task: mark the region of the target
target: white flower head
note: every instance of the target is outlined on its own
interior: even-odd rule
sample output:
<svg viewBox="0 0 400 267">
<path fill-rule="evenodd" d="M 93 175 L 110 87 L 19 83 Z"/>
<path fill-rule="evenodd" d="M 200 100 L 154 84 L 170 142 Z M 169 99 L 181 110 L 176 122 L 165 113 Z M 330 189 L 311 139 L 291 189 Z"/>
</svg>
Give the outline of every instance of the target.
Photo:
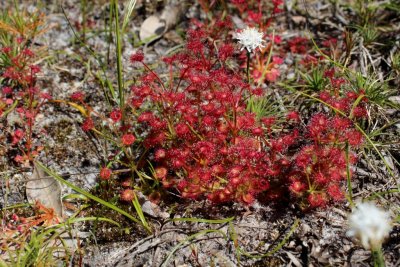
<svg viewBox="0 0 400 267">
<path fill-rule="evenodd" d="M 236 39 L 238 39 L 240 44 L 244 47 L 241 48 L 242 51 L 245 47 L 246 48 L 248 52 L 252 52 L 254 50 L 258 47 L 261 48 L 265 47 L 262 43 L 266 41 L 264 40 L 263 39 L 263 33 L 258 31 L 256 28 L 252 28 L 248 27 L 247 28 L 238 33 Z"/>
<path fill-rule="evenodd" d="M 391 228 L 390 214 L 378 208 L 373 204 L 368 202 L 366 203 L 359 203 L 353 211 L 349 216 L 349 224 L 350 228 L 346 235 L 353 237 L 353 236 L 358 238 L 365 249 L 376 249 L 380 247 L 385 237 L 387 237 L 392 227 Z"/>
</svg>

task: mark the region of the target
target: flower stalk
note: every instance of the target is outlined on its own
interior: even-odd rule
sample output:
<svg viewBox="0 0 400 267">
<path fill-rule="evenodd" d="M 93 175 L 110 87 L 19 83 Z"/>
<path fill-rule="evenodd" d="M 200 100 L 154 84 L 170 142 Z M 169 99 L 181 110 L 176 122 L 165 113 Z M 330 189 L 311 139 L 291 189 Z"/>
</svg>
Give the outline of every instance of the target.
<svg viewBox="0 0 400 267">
<path fill-rule="evenodd" d="M 385 262 L 382 250 L 382 248 L 380 247 L 371 250 L 374 263 L 374 267 L 386 267 Z"/>
<path fill-rule="evenodd" d="M 349 217 L 350 230 L 347 233 L 348 236 L 353 236 L 357 237 L 364 248 L 371 250 L 372 255 L 375 267 L 384 267 L 385 263 L 382 250 L 382 244 L 384 240 L 389 234 L 392 228 L 389 213 L 378 208 L 373 203 L 359 203 L 353 212 Z"/>
<path fill-rule="evenodd" d="M 247 77 L 247 82 L 250 83 L 250 53 L 251 52 L 247 51 L 247 65 L 246 69 Z"/>
</svg>

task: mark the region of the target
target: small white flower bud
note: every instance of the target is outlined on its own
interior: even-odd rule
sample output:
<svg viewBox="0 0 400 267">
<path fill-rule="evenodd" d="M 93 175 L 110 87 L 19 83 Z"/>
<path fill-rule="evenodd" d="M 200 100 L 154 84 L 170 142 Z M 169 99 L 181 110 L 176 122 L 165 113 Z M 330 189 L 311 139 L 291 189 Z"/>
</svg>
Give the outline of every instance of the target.
<svg viewBox="0 0 400 267">
<path fill-rule="evenodd" d="M 263 33 L 258 31 L 256 28 L 252 28 L 248 27 L 247 28 L 238 33 L 236 39 L 238 39 L 240 44 L 244 47 L 241 48 L 242 51 L 245 47 L 246 48 L 248 52 L 252 52 L 254 50 L 258 47 L 261 48 L 265 47 L 262 43 L 266 41 L 264 40 L 263 39 Z"/>
<path fill-rule="evenodd" d="M 390 214 L 378 208 L 372 203 L 359 203 L 353 211 L 349 216 L 349 224 L 350 228 L 346 235 L 358 238 L 365 249 L 379 249 L 384 239 L 384 238 L 388 236 L 391 229 Z"/>
</svg>

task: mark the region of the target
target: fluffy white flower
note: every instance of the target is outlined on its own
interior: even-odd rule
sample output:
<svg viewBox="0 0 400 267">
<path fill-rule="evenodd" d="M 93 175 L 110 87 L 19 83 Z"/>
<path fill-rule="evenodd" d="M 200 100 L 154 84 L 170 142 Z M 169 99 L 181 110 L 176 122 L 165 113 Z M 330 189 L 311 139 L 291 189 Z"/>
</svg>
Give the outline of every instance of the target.
<svg viewBox="0 0 400 267">
<path fill-rule="evenodd" d="M 245 47 L 246 48 L 248 52 L 252 52 L 254 50 L 258 47 L 262 48 L 264 47 L 263 42 L 264 42 L 263 37 L 263 33 L 258 31 L 256 28 L 252 28 L 248 27 L 239 33 L 238 32 L 236 39 L 238 39 L 240 44 L 244 47 L 241 48 L 242 51 Z"/>
<path fill-rule="evenodd" d="M 353 237 L 353 236 L 358 238 L 365 249 L 376 249 L 380 247 L 385 237 L 387 237 L 391 229 L 390 214 L 378 208 L 372 203 L 361 203 L 357 205 L 357 206 L 349 216 L 349 224 L 350 228 L 346 235 Z"/>
</svg>

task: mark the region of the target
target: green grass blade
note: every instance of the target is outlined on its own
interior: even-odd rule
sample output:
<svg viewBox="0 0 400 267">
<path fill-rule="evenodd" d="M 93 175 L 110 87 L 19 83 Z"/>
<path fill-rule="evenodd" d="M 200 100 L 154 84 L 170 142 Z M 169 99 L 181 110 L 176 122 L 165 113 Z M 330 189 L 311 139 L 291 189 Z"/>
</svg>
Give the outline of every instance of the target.
<svg viewBox="0 0 400 267">
<path fill-rule="evenodd" d="M 137 214 L 141 221 L 143 226 L 147 229 L 151 229 L 150 228 L 144 215 L 141 206 L 137 197 L 135 193 L 134 196 L 134 200 L 133 198 L 132 203 L 135 209 Z"/>
<path fill-rule="evenodd" d="M 19 101 L 17 99 L 11 106 L 11 107 L 6 110 L 2 113 L 0 117 L 4 117 L 9 113 L 18 105 Z"/>
<path fill-rule="evenodd" d="M 300 220 L 298 219 L 296 219 L 287 235 L 283 238 L 281 242 L 270 251 L 264 254 L 258 255 L 253 255 L 244 251 L 243 249 L 239 248 L 240 253 L 248 257 L 253 258 L 260 258 L 269 257 L 276 253 L 276 252 L 282 248 L 284 244 L 288 241 L 290 237 L 294 232 L 297 228 L 299 224 Z"/>
<path fill-rule="evenodd" d="M 386 195 L 391 194 L 396 194 L 400 193 L 400 190 L 398 189 L 393 189 L 389 190 L 380 192 L 372 192 L 372 195 L 369 197 L 365 198 L 365 200 L 370 201 L 375 200 L 375 199 L 380 197 L 381 198 Z"/>
<path fill-rule="evenodd" d="M 368 135 L 362 128 L 358 123 L 354 122 L 354 127 L 355 125 L 356 129 L 360 131 L 367 141 L 373 148 L 383 162 L 389 174 L 394 178 L 395 178 L 394 174 L 386 160 L 381 153 L 375 144 L 370 138 Z M 281 83 L 277 84 L 293 92 L 298 93 L 309 98 L 321 103 L 328 107 L 337 113 L 347 118 L 348 118 L 345 113 L 335 108 L 321 99 L 314 97 L 308 94 L 301 91 L 295 89 L 295 88 L 288 85 Z"/>
<path fill-rule="evenodd" d="M 203 223 L 216 224 L 221 224 L 230 222 L 236 217 L 228 217 L 230 218 L 222 219 L 212 220 L 208 219 L 194 218 L 176 218 L 169 220 L 172 222 L 178 221 L 189 222 Z"/>
<path fill-rule="evenodd" d="M 74 223 L 88 221 L 101 221 L 108 222 L 115 225 L 119 227 L 121 227 L 121 225 L 117 222 L 111 219 L 102 217 L 84 217 L 82 218 L 73 218 L 68 220 L 67 223 Z"/>
<path fill-rule="evenodd" d="M 117 71 L 117 79 L 118 83 L 119 99 L 119 105 L 122 112 L 124 114 L 123 110 L 124 104 L 124 92 L 123 75 L 122 70 L 123 72 L 122 63 L 122 53 L 121 34 L 120 27 L 119 23 L 118 0 L 113 0 L 112 2 L 113 12 L 114 10 L 113 15 L 115 26 L 114 31 L 115 29 L 116 43 L 116 49 Z"/>
<path fill-rule="evenodd" d="M 229 233 L 230 237 L 233 242 L 233 243 L 235 250 L 235 255 L 238 263 L 240 266 L 240 251 L 238 250 L 239 244 L 237 231 L 236 233 L 234 226 L 232 222 L 229 222 Z"/>
<path fill-rule="evenodd" d="M 0 267 L 8 267 L 7 263 L 2 259 L 0 257 Z"/>
<path fill-rule="evenodd" d="M 68 24 L 76 39 L 79 43 L 83 47 L 88 51 L 91 56 L 93 56 L 99 65 L 105 80 L 108 88 L 111 95 L 114 100 L 116 99 L 116 95 L 115 90 L 111 82 L 107 77 L 106 67 L 101 60 L 91 48 L 86 45 L 80 38 L 74 29 L 68 17 L 66 12 L 62 6 L 61 5 L 61 9 L 65 18 L 66 18 Z M 108 95 L 104 96 L 108 99 L 109 99 Z"/>
<path fill-rule="evenodd" d="M 170 266 L 168 265 L 176 251 L 177 251 L 183 247 L 188 242 L 200 236 L 205 235 L 209 233 L 220 233 L 226 240 L 227 236 L 221 230 L 209 229 L 205 229 L 207 230 L 203 230 L 197 233 L 187 237 L 187 238 L 179 243 L 175 246 L 167 257 L 162 264 L 161 267 Z"/>
<path fill-rule="evenodd" d="M 183 247 L 186 243 L 191 241 L 199 236 L 204 235 L 210 233 L 219 233 L 226 239 L 227 237 L 225 233 L 220 230 L 212 229 L 206 229 L 187 237 L 186 239 L 179 243 L 174 247 L 161 266 L 168 266 L 168 264 L 172 258 L 176 251 L 177 251 Z M 220 224 L 229 223 L 233 221 L 234 217 L 228 217 L 230 218 L 213 220 L 212 219 L 192 218 L 178 218 L 172 219 L 169 221 L 173 222 L 177 221 L 186 222 L 205 223 L 214 224 Z"/>
<path fill-rule="evenodd" d="M 42 163 L 37 161 L 36 164 L 41 168 L 49 175 L 57 180 L 62 183 L 73 189 L 75 191 L 111 209 L 123 215 L 133 221 L 137 223 L 142 225 L 140 221 L 125 211 L 114 205 L 97 197 L 82 189 L 63 179 L 63 178 L 47 168 Z M 151 232 L 151 230 L 149 227 L 145 227 L 147 231 Z"/>
<path fill-rule="evenodd" d="M 124 33 L 127 25 L 132 14 L 135 6 L 136 4 L 136 0 L 129 0 L 129 1 L 125 8 L 124 12 L 123 23 L 122 22 L 121 32 Z"/>
</svg>

